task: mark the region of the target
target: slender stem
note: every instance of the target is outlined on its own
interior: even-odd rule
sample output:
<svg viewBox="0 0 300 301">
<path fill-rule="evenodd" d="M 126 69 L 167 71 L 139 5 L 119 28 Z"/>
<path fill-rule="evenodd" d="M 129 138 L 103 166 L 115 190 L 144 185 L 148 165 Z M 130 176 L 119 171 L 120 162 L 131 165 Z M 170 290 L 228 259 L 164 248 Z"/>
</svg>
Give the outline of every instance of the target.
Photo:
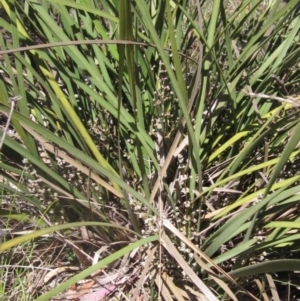
<svg viewBox="0 0 300 301">
<path fill-rule="evenodd" d="M 1 152 L 2 148 L 4 141 L 5 138 L 10 124 L 11 119 L 15 105 L 15 103 L 21 99 L 22 99 L 22 96 L 18 95 L 19 96 L 11 97 L 9 99 L 10 104 L 11 102 L 11 106 L 7 121 L 6 126 L 3 133 L 0 144 L 0 150 Z"/>
</svg>

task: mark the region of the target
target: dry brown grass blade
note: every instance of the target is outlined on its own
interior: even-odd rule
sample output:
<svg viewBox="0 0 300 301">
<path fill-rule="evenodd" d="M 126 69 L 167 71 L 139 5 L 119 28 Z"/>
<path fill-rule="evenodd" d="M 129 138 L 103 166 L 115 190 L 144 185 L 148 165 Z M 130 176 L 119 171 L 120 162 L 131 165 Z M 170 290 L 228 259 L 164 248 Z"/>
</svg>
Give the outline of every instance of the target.
<svg viewBox="0 0 300 301">
<path fill-rule="evenodd" d="M 267 99 L 271 100 L 275 100 L 283 103 L 287 103 L 297 107 L 300 106 L 299 99 L 298 99 L 295 97 L 288 96 L 285 98 L 279 97 L 275 95 L 269 95 L 261 93 L 253 93 L 245 91 L 244 92 L 245 94 L 252 97 L 259 98 Z"/>
<path fill-rule="evenodd" d="M 171 291 L 178 301 L 185 301 L 185 300 L 182 295 L 179 289 L 174 283 L 170 277 L 169 278 L 165 271 L 162 276 L 163 281 L 165 282 L 170 291 Z M 159 277 L 159 275 L 156 276 Z"/>
<path fill-rule="evenodd" d="M 163 138 L 163 134 L 162 125 L 159 119 L 156 121 L 157 133 L 157 141 L 155 142 L 155 146 L 158 160 L 161 168 L 164 166 L 165 161 L 165 157 L 164 153 L 165 153 Z M 160 186 L 158 198 L 159 219 L 161 220 L 162 216 L 163 205 L 162 198 L 163 184 L 161 174 L 159 174 L 157 179 L 159 182 Z M 162 247 L 160 243 L 159 248 L 159 260 L 158 277 L 159 277 L 158 282 L 158 286 L 159 290 L 158 293 L 159 297 L 161 294 L 161 290 L 160 292 L 161 286 L 160 281 L 162 281 Z M 162 231 L 162 226 L 160 222 L 159 227 L 159 235 L 161 235 Z M 160 239 L 161 241 L 161 236 Z"/>
<path fill-rule="evenodd" d="M 269 289 L 271 290 L 273 301 L 279 301 L 281 300 L 278 294 L 278 292 L 276 288 L 276 286 L 274 282 L 273 278 L 270 274 L 266 274 L 266 277 L 268 281 L 269 285 Z"/>
<path fill-rule="evenodd" d="M 242 288 L 240 286 L 235 280 L 222 269 L 217 265 L 203 252 L 198 248 L 189 240 L 177 229 L 176 229 L 168 219 L 164 218 L 163 221 L 163 225 L 179 238 L 189 247 L 197 254 L 200 255 L 201 258 L 205 260 L 209 263 L 221 274 L 228 280 L 235 285 L 240 288 L 250 296 L 253 300 L 260 301 L 254 295 Z M 207 267 L 203 267 L 206 271 L 210 273 L 210 272 Z M 173 249 L 174 247 L 172 243 Z"/>
<path fill-rule="evenodd" d="M 161 184 L 161 179 L 162 179 L 166 176 L 166 172 L 174 156 L 174 154 L 177 148 L 177 146 L 179 142 L 182 135 L 180 131 L 178 130 L 176 135 L 174 139 L 171 147 L 168 153 L 163 166 L 162 167 L 159 173 L 159 176 L 155 182 L 155 183 L 152 189 L 151 195 L 149 201 L 149 202 L 152 206 L 155 197 Z"/>
<path fill-rule="evenodd" d="M 181 141 L 179 145 L 174 152 L 174 157 L 177 157 L 182 151 L 189 143 L 188 135 L 186 135 L 182 141 Z"/>
<path fill-rule="evenodd" d="M 254 280 L 260 292 L 261 296 L 263 299 L 263 301 L 270 301 L 270 298 L 269 300 L 268 296 L 265 291 L 265 287 L 261 282 L 259 279 L 256 279 Z"/>
<path fill-rule="evenodd" d="M 155 282 L 157 286 L 160 286 L 159 291 L 160 291 L 160 295 L 158 296 L 162 296 L 164 301 L 174 301 L 174 300 L 166 286 L 161 280 L 161 276 L 156 272 L 158 271 L 154 271 L 151 273 L 153 278 L 154 276 L 155 278 Z"/>
<path fill-rule="evenodd" d="M 39 142 L 40 142 L 43 147 L 43 148 L 59 157 L 63 159 L 74 167 L 75 167 L 81 172 L 89 177 L 90 176 L 94 181 L 102 186 L 118 197 L 123 199 L 123 194 L 110 185 L 105 181 L 98 176 L 80 163 L 72 158 L 66 153 L 50 143 L 40 135 L 30 128 L 24 124 L 21 125 L 26 129 L 27 133 L 28 132 Z"/>
<path fill-rule="evenodd" d="M 181 292 L 182 296 L 188 300 L 194 301 L 203 301 L 203 300 L 207 301 L 208 299 L 204 296 L 201 293 L 197 292 L 190 287 L 186 285 L 183 285 L 184 290 L 180 289 L 179 287 L 179 289 Z"/>
<path fill-rule="evenodd" d="M 190 301 L 208 301 L 208 299 L 203 295 L 193 290 L 189 287 L 188 286 L 184 286 L 184 288 L 187 290 L 184 290 L 176 286 L 171 278 L 165 273 L 164 272 L 163 278 L 166 282 L 170 289 L 179 301 L 178 295 L 183 300 L 185 300 L 186 299 Z M 175 287 L 174 288 L 174 290 L 172 290 L 171 286 Z"/>
<path fill-rule="evenodd" d="M 18 96 L 8 98 L 11 105 L 10 111 L 8 116 L 5 128 L 2 134 L 2 137 L 0 143 L 0 153 L 2 149 L 2 148 L 7 132 L 10 125 L 10 123 L 13 112 L 15 105 L 16 102 L 22 99 L 22 96 L 18 95 Z"/>
<path fill-rule="evenodd" d="M 108 45 L 112 44 L 117 45 L 135 45 L 143 47 L 148 47 L 157 48 L 156 45 L 137 41 L 125 40 L 107 40 L 97 39 L 93 39 L 91 40 L 84 40 L 68 41 L 64 41 L 42 44 L 38 44 L 34 45 L 15 48 L 4 50 L 0 50 L 0 62 L 2 59 L 3 55 L 8 54 L 33 50 L 43 49 L 47 49 L 64 46 L 85 45 Z M 194 59 L 190 57 L 190 56 L 180 52 L 178 54 L 183 57 L 195 63 L 197 63 Z M 165 47 L 164 50 L 169 51 L 167 52 L 172 52 L 171 48 Z"/>
<path fill-rule="evenodd" d="M 149 250 L 147 250 L 147 258 L 145 263 L 144 268 L 139 278 L 139 280 L 136 285 L 135 290 L 132 297 L 131 298 L 132 301 L 136 301 L 142 289 L 142 287 L 144 283 L 146 280 L 147 275 L 149 272 L 150 264 L 151 264 L 155 253 L 157 249 L 157 246 L 156 246 Z"/>
<path fill-rule="evenodd" d="M 217 275 L 208 267 L 206 265 L 197 254 L 194 254 L 194 257 L 196 261 L 199 265 L 201 267 L 206 270 L 210 271 L 210 275 L 215 282 L 224 290 L 233 301 L 238 301 L 238 299 L 236 298 L 234 293 L 233 293 L 225 282 L 218 278 L 218 275 Z"/>
<path fill-rule="evenodd" d="M 174 246 L 173 244 L 167 235 L 166 235 L 164 231 L 161 236 L 161 241 L 166 250 L 170 253 L 181 267 L 183 270 L 190 278 L 193 282 L 195 286 L 197 286 L 200 291 L 207 297 L 209 301 L 218 301 L 218 299 L 204 283 L 195 273 L 189 265 L 183 258 L 181 255 Z"/>
</svg>

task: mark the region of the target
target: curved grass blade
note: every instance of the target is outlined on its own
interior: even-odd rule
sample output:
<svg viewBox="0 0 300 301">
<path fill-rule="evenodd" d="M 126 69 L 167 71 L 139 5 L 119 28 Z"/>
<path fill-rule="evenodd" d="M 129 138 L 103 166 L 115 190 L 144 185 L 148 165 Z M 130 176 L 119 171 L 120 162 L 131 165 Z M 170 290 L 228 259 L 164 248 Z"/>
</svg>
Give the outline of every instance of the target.
<svg viewBox="0 0 300 301">
<path fill-rule="evenodd" d="M 54 289 L 40 297 L 34 300 L 37 301 L 45 301 L 50 299 L 79 281 L 89 276 L 94 272 L 104 267 L 110 263 L 120 258 L 124 255 L 135 249 L 140 247 L 148 243 L 158 240 L 158 235 L 154 235 L 156 236 L 151 236 L 132 243 L 124 248 L 110 255 L 104 259 L 92 266 L 86 269 L 75 276 L 70 278 L 70 279 L 59 285 Z"/>
<path fill-rule="evenodd" d="M 53 226 L 32 232 L 32 233 L 28 234 L 18 237 L 14 238 L 0 244 L 0 252 L 6 251 L 7 250 L 20 244 L 25 242 L 39 237 L 45 234 L 48 234 L 53 232 L 71 228 L 72 227 L 91 226 L 95 226 L 110 227 L 117 228 L 137 234 L 134 232 L 124 227 L 123 227 L 109 223 L 97 222 L 78 222 L 76 223 L 70 223 L 59 225 Z"/>
</svg>

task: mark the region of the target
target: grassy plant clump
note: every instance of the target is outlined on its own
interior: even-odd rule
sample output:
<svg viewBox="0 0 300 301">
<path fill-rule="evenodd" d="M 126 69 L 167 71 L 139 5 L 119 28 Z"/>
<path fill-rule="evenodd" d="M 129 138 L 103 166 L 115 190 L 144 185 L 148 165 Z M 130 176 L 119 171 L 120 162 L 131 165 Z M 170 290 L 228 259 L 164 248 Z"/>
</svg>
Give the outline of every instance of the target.
<svg viewBox="0 0 300 301">
<path fill-rule="evenodd" d="M 300 262 L 297 258 L 299 234 L 299 153 L 300 127 L 299 118 L 300 88 L 299 5 L 297 0 L 278 1 L 145 1 L 81 0 L 77 1 L 45 0 L 9 1 L 1 0 L 0 43 L 0 109 L 2 145 L 0 164 L 1 207 L 0 256 L 1 266 L 0 299 L 7 300 L 101 299 L 122 300 L 286 300 L 299 297 L 299 278 Z"/>
</svg>

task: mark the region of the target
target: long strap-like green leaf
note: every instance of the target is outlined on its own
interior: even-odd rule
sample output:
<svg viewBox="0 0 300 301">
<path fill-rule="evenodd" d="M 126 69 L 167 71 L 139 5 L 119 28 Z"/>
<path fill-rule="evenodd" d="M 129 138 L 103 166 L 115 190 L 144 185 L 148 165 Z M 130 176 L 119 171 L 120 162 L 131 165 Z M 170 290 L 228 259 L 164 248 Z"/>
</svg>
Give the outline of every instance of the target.
<svg viewBox="0 0 300 301">
<path fill-rule="evenodd" d="M 134 45 L 119 45 L 119 76 L 118 99 L 118 121 L 119 125 L 118 132 L 118 141 L 120 141 L 120 114 L 122 102 L 122 93 L 123 79 L 125 67 L 125 55 L 126 53 L 127 70 L 129 79 L 131 94 L 133 101 L 133 110 L 135 113 L 136 101 L 135 85 L 134 68 Z M 131 9 L 130 0 L 120 0 L 119 3 L 119 35 L 121 40 L 133 40 L 132 22 L 131 13 Z M 124 194 L 125 200 L 125 205 L 131 220 L 136 231 L 140 233 L 140 228 L 136 218 L 132 210 L 128 200 Z M 118 150 L 120 174 L 122 178 L 121 153 L 121 149 L 119 144 Z"/>
</svg>

